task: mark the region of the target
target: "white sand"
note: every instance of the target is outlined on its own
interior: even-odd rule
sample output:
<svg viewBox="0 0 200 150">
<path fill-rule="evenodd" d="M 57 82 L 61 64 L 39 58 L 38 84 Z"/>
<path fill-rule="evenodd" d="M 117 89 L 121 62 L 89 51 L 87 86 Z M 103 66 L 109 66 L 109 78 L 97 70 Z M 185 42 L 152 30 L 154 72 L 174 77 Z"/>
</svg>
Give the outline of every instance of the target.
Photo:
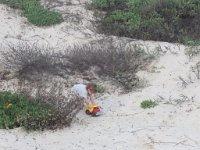
<svg viewBox="0 0 200 150">
<path fill-rule="evenodd" d="M 153 63 L 146 71 L 142 71 L 137 74 L 148 81 L 148 86 L 139 91 L 119 96 L 113 95 L 96 100 L 103 109 L 105 115 L 95 118 L 89 117 L 82 111 L 77 115 L 70 127 L 60 130 L 54 132 L 50 131 L 27 133 L 21 129 L 7 130 L 0 130 L 0 150 L 200 150 L 200 123 L 199 119 L 200 109 L 200 82 L 191 70 L 191 66 L 194 66 L 197 59 L 189 60 L 186 56 L 184 51 L 185 47 L 172 44 L 147 41 L 145 44 L 149 47 L 159 45 L 168 47 L 160 58 Z M 91 30 L 90 37 L 87 38 L 78 31 L 71 30 L 73 34 L 69 37 L 69 33 L 61 32 L 63 28 L 70 30 L 67 21 L 59 25 L 47 28 L 38 28 L 28 24 L 25 18 L 19 17 L 19 12 L 12 12 L 14 11 L 0 4 L 0 42 L 4 44 L 5 41 L 13 41 L 19 38 L 23 40 L 44 42 L 45 41 L 56 47 L 58 42 L 62 46 L 65 43 L 72 45 L 75 43 L 83 43 L 91 39 L 94 33 Z M 159 105 L 154 108 L 145 110 L 140 107 L 140 103 L 147 99 L 160 99 Z M 184 87 L 180 77 L 187 82 L 187 86 Z M 166 102 L 170 102 L 170 99 L 172 104 L 163 104 Z M 141 43 L 141 41 L 134 41 L 137 43 Z M 95 34 L 96 37 L 100 36 Z"/>
</svg>

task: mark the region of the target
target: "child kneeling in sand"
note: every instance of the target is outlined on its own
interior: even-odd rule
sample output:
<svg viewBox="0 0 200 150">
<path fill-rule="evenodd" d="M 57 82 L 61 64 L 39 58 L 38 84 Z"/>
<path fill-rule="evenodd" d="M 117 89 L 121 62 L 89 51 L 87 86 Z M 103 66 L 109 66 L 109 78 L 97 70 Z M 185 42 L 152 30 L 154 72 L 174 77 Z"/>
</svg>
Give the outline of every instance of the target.
<svg viewBox="0 0 200 150">
<path fill-rule="evenodd" d="M 79 95 L 82 99 L 83 98 L 84 101 L 86 105 L 89 105 L 91 103 L 92 105 L 96 105 L 95 104 L 93 96 L 97 91 L 97 85 L 92 83 L 88 83 L 87 85 L 81 84 L 77 84 L 72 87 L 72 91 Z"/>
</svg>

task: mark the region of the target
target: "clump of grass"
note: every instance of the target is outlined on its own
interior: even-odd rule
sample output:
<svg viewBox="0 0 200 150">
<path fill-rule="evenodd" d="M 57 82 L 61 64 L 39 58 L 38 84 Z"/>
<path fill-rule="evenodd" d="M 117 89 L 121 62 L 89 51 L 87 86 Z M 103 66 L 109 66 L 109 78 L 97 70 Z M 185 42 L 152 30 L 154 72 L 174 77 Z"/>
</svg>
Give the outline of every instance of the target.
<svg viewBox="0 0 200 150">
<path fill-rule="evenodd" d="M 0 0 L 0 3 L 6 4 L 11 7 L 14 8 L 22 9 L 23 12 L 25 16 L 29 21 L 35 25 L 40 26 L 47 26 L 57 24 L 62 22 L 63 20 L 63 19 L 62 15 L 57 12 L 53 11 L 51 11 L 40 4 L 38 0 Z"/>
<path fill-rule="evenodd" d="M 18 127 L 23 127 L 28 130 L 40 130 L 44 129 L 51 119 L 53 111 L 50 105 L 44 104 L 38 101 L 33 101 L 28 99 L 28 98 L 15 94 L 13 94 L 9 92 L 1 92 L 0 95 L 0 128 L 3 129 L 12 129 Z"/>
<path fill-rule="evenodd" d="M 152 108 L 156 106 L 157 105 L 158 105 L 155 101 L 149 100 L 144 100 L 145 101 L 142 101 L 140 106 L 142 106 L 140 107 L 144 109 L 151 108 Z"/>
</svg>

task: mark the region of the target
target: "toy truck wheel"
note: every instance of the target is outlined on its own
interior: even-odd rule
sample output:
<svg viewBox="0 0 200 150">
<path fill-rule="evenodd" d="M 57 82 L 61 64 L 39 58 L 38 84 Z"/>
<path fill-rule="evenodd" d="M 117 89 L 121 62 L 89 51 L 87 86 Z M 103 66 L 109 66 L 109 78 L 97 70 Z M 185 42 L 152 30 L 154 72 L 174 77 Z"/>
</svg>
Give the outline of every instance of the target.
<svg viewBox="0 0 200 150">
<path fill-rule="evenodd" d="M 89 110 L 87 110 L 84 112 L 88 115 L 92 115 L 91 114 Z"/>
</svg>

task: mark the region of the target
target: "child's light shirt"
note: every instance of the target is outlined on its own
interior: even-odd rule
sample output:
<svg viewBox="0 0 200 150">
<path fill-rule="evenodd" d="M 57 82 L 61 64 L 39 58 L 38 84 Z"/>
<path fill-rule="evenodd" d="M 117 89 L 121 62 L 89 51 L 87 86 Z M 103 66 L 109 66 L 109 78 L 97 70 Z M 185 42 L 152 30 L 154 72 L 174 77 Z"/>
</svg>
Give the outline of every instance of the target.
<svg viewBox="0 0 200 150">
<path fill-rule="evenodd" d="M 76 84 L 72 87 L 72 91 L 79 95 L 80 97 L 84 98 L 88 98 L 88 94 L 86 89 L 86 85 L 82 84 Z"/>
</svg>

